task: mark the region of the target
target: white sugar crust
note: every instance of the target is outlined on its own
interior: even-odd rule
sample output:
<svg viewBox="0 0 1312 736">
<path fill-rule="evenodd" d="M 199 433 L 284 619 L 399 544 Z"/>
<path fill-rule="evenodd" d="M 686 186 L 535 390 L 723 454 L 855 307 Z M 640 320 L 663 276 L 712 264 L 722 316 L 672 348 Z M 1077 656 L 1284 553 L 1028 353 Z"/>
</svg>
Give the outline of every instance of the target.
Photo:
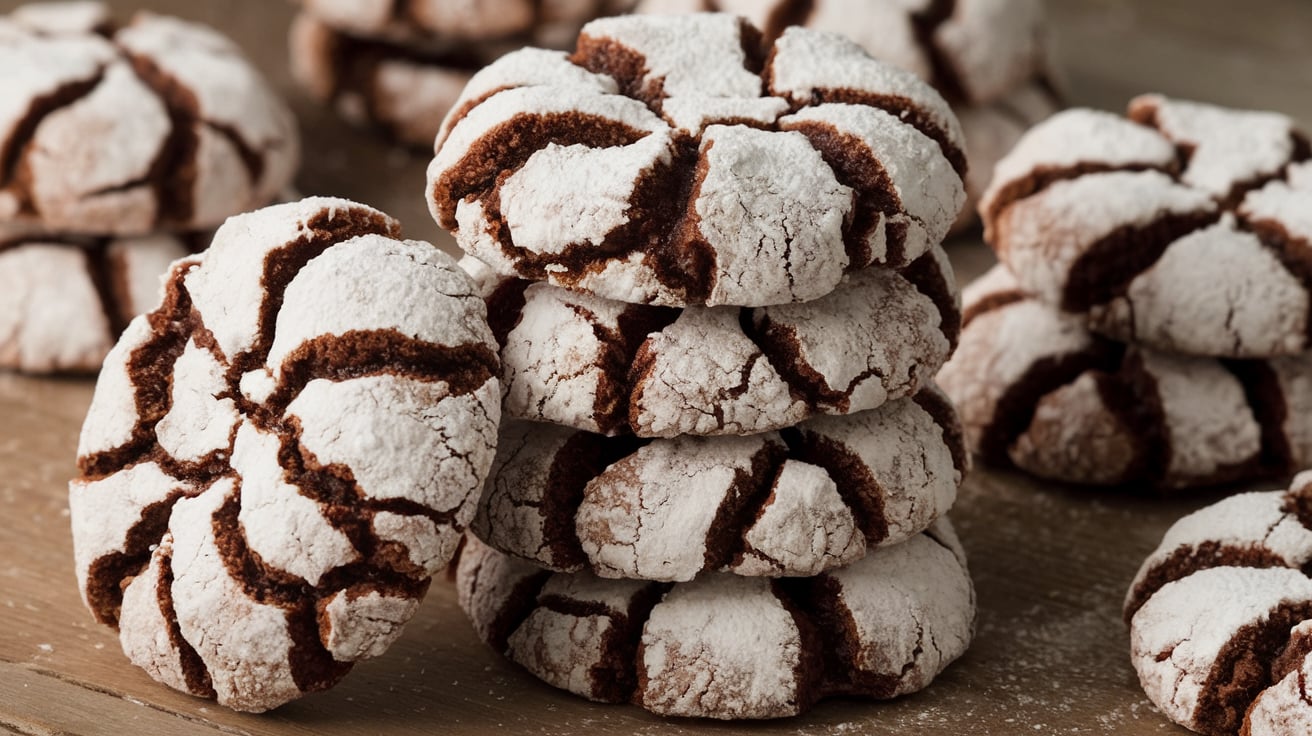
<svg viewBox="0 0 1312 736">
<path fill-rule="evenodd" d="M 1140 608 L 1131 621 L 1131 658 L 1146 694 L 1171 720 L 1196 729 L 1203 725 L 1198 719 L 1198 706 L 1220 654 L 1242 628 L 1263 625 L 1272 613 L 1282 607 L 1312 605 L 1312 582 L 1301 571 L 1282 568 L 1251 568 L 1219 567 L 1201 570 L 1162 587 Z"/>
<path fill-rule="evenodd" d="M 821 467 L 789 459 L 781 467 L 761 512 L 744 535 L 745 545 L 741 560 L 729 565 L 728 571 L 747 576 L 768 576 L 781 568 L 802 576 L 818 574 L 829 567 L 848 564 L 865 556 L 867 547 L 865 538 L 858 528 L 856 520 L 839 493 L 836 483 Z"/>
</svg>

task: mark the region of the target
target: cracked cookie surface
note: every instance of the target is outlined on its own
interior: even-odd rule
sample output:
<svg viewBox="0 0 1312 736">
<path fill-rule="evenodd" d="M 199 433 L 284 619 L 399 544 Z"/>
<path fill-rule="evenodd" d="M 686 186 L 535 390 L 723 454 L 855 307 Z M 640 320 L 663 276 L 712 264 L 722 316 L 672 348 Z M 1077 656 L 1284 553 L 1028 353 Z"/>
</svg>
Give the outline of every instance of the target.
<svg viewBox="0 0 1312 736">
<path fill-rule="evenodd" d="M 232 42 L 207 27 L 143 12 L 122 28 L 113 28 L 102 5 L 92 4 L 28 6 L 0 19 L 0 100 L 0 221 L 21 222 L 60 232 L 139 235 L 162 229 L 197 229 L 215 226 L 229 216 L 271 202 L 289 183 L 298 163 L 298 135 L 292 114 Z"/>
<path fill-rule="evenodd" d="M 528 422 L 508 422 L 501 430 L 499 448 L 471 529 L 485 541 L 507 553 L 560 572 L 587 569 L 604 577 L 686 582 L 704 571 L 725 571 L 748 576 L 809 576 L 859 559 L 877 548 L 897 544 L 922 531 L 951 507 L 969 462 L 952 407 L 932 385 L 914 396 L 845 417 L 819 417 L 782 431 L 739 437 L 679 437 L 646 441 L 629 437 L 607 438 L 586 432 Z"/>
<path fill-rule="evenodd" d="M 733 15 L 702 14 L 685 16 L 628 16 L 594 21 L 584 28 L 573 56 L 533 48 L 510 54 L 476 74 L 445 123 L 429 171 L 430 209 L 440 225 L 453 232 L 462 248 L 497 271 L 622 301 L 670 306 L 762 306 L 816 299 L 834 290 L 847 272 L 877 263 L 897 267 L 909 264 L 943 239 L 963 203 L 965 165 L 959 124 L 940 95 L 911 73 L 871 59 L 858 46 L 837 35 L 791 27 L 760 57 L 759 31 Z"/>
<path fill-rule="evenodd" d="M 1312 181 L 1312 147 L 1289 118 L 1273 113 L 1242 111 L 1148 95 L 1132 100 L 1127 118 L 1087 109 L 1065 111 L 1035 128 L 999 163 L 993 183 L 980 205 L 988 240 L 1025 289 L 1067 312 L 1083 316 L 1094 330 L 1114 338 L 1179 353 L 1243 358 L 1298 354 L 1312 347 Z"/>
<path fill-rule="evenodd" d="M 262 711 L 336 683 L 358 659 L 379 655 L 399 636 L 435 574 L 448 563 L 469 520 L 494 452 L 499 414 L 498 363 L 483 304 L 456 263 L 428 243 L 398 240 L 399 224 L 376 210 L 342 200 L 313 198 L 232 218 L 219 229 L 209 251 L 174 264 L 161 306 L 131 323 L 106 361 L 78 445 L 80 476 L 69 485 L 76 571 L 84 600 L 99 621 L 117 627 L 127 657 L 162 683 L 239 710 Z"/>
<path fill-rule="evenodd" d="M 130 320 L 156 306 L 160 282 L 170 263 L 202 248 L 209 240 L 205 234 L 157 234 L 133 237 L 95 237 L 52 234 L 36 229 L 0 225 L 0 367 L 32 373 L 90 373 L 96 371 Z"/>
<path fill-rule="evenodd" d="M 1169 489 L 1211 485 L 1285 475 L 1312 461 L 1312 368 L 1306 355 L 1257 360 L 1226 360 L 1175 355 L 1107 340 L 1087 330 L 1081 317 L 1062 313 L 1024 292 L 1004 266 L 998 266 L 964 290 L 964 324 L 959 347 L 936 378 L 958 409 L 969 447 L 990 464 L 1014 466 L 1046 479 L 1093 485 L 1125 485 Z"/>
<path fill-rule="evenodd" d="M 1305 573 L 1312 565 L 1312 472 L 1296 476 L 1289 490 L 1242 494 L 1224 500 L 1181 519 L 1166 534 L 1160 546 L 1144 562 L 1127 596 L 1125 616 L 1130 627 L 1132 660 L 1148 697 L 1172 720 L 1200 733 L 1220 735 L 1277 736 L 1312 730 L 1312 703 L 1307 694 L 1308 677 L 1312 675 L 1312 582 Z"/>
<path fill-rule="evenodd" d="M 811 302 L 752 308 L 725 307 L 676 309 L 630 304 L 497 275 L 482 263 L 467 256 L 461 263 L 480 285 L 501 350 L 505 413 L 517 418 L 551 422 L 608 435 L 631 433 L 652 438 L 680 435 L 744 435 L 784 428 L 817 414 L 847 415 L 916 393 L 943 364 L 956 342 L 960 321 L 959 297 L 947 255 L 937 246 L 901 272 L 876 267 L 849 274 L 832 293 Z"/>
<path fill-rule="evenodd" d="M 546 683 L 601 702 L 631 702 L 660 715 L 725 719 L 781 718 L 802 713 L 824 697 L 836 696 L 886 699 L 921 690 L 965 650 L 972 636 L 976 601 L 962 550 L 947 520 L 900 544 L 882 549 L 849 566 L 812 577 L 775 580 L 711 574 L 680 584 L 600 579 L 589 573 L 551 573 L 501 554 L 471 537 L 461 554 L 456 580 L 461 603 L 482 639 Z"/>
</svg>

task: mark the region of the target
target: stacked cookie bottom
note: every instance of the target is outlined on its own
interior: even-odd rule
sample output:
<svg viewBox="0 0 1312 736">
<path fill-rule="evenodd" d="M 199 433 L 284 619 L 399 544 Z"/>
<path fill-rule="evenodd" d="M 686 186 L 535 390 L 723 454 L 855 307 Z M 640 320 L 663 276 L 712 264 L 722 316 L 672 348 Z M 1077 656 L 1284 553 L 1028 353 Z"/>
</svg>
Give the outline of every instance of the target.
<svg viewBox="0 0 1312 736">
<path fill-rule="evenodd" d="M 831 295 L 812 302 L 768 307 L 665 308 L 623 303 L 493 274 L 472 258 L 462 262 L 481 284 L 501 350 L 507 424 L 457 574 L 461 603 L 485 641 L 548 683 L 597 701 L 634 703 L 662 715 L 732 719 L 794 716 L 827 695 L 889 698 L 921 689 L 967 648 L 973 627 L 974 595 L 961 548 L 946 518 L 968 462 L 954 410 L 928 379 L 951 351 L 958 319 L 952 276 L 941 251 L 936 249 L 901 271 L 877 268 L 853 274 Z"/>
<path fill-rule="evenodd" d="M 989 463 L 1011 465 L 1043 478 L 1082 484 L 1177 489 L 1284 476 L 1312 462 L 1312 390 L 1307 255 L 1312 244 L 1312 150 L 1287 117 L 1144 96 L 1131 103 L 1128 119 L 1092 110 L 1069 110 L 1034 129 L 1001 164 L 981 208 L 989 241 L 1004 263 L 967 288 L 961 347 L 938 378 L 961 412 L 969 446 Z"/>
</svg>

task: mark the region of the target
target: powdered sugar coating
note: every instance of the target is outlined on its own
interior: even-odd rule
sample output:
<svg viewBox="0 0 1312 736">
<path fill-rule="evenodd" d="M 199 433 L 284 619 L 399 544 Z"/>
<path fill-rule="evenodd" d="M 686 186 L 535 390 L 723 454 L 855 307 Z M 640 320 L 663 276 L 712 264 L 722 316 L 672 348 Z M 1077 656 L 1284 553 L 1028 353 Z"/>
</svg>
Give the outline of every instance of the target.
<svg viewBox="0 0 1312 736">
<path fill-rule="evenodd" d="M 914 394 L 943 362 L 955 342 L 959 316 L 954 278 L 942 252 L 937 246 L 902 273 L 876 267 L 849 274 L 833 293 L 810 302 L 749 309 L 726 307 L 673 310 L 621 303 L 540 283 L 531 284 L 497 276 L 483 263 L 468 257 L 462 263 L 478 280 L 499 333 L 507 415 L 556 423 L 605 434 L 632 432 L 640 436 L 749 434 L 783 428 L 818 413 L 845 414 L 878 407 L 884 402 Z"/>
<path fill-rule="evenodd" d="M 1131 102 L 1128 119 L 1092 110 L 1069 110 L 1038 126 L 998 165 L 997 174 L 980 206 L 990 243 L 1026 289 L 1053 306 L 1087 317 L 1091 328 L 1115 339 L 1193 355 L 1251 358 L 1298 354 L 1312 346 L 1312 305 L 1307 278 L 1312 192 L 1291 183 L 1312 152 L 1307 140 L 1284 115 L 1234 110 L 1147 94 Z"/>
<path fill-rule="evenodd" d="M 0 219 L 38 224 L 52 230 L 137 236 L 161 228 L 196 228 L 216 225 L 229 215 L 266 203 L 289 183 L 298 162 L 298 138 L 292 114 L 230 41 L 205 27 L 145 12 L 113 35 L 100 35 L 103 25 L 88 26 L 82 11 L 73 6 L 67 27 L 52 35 L 25 28 L 20 18 L 0 39 L 0 62 L 9 70 L 0 86 L 0 146 L 15 162 L 0 184 Z M 55 18 L 61 10 L 52 6 L 41 14 Z"/>
<path fill-rule="evenodd" d="M 96 371 L 117 337 L 132 317 L 150 309 L 158 300 L 159 280 L 172 260 L 185 256 L 191 248 L 190 238 L 164 235 L 106 239 L 59 235 L 13 227 L 0 228 L 0 366 L 32 373 Z"/>
<path fill-rule="evenodd" d="M 444 125 L 429 172 L 430 208 L 440 225 L 454 232 L 461 247 L 499 273 L 548 282 L 622 301 L 666 305 L 763 305 L 808 301 L 832 292 L 847 271 L 876 263 L 903 266 L 943 238 L 963 203 L 960 131 L 945 102 L 912 75 L 874 61 L 841 37 L 792 28 L 775 46 L 763 72 L 756 74 L 750 52 L 756 31 L 730 15 L 703 14 L 692 16 L 611 18 L 589 23 L 572 58 L 530 50 L 507 56 L 476 75 Z"/>
<path fill-rule="evenodd" d="M 476 2 L 452 2 L 446 0 L 296 0 L 307 12 L 333 28 L 360 37 L 413 44 L 424 41 L 439 41 L 472 46 L 481 43 L 500 41 L 528 41 L 548 42 L 576 32 L 583 23 L 599 15 L 623 11 L 631 0 L 480 0 Z"/>
<path fill-rule="evenodd" d="M 484 541 L 503 551 L 557 571 L 590 570 L 604 577 L 687 582 L 703 571 L 724 569 L 743 575 L 790 576 L 811 575 L 858 559 L 869 548 L 894 545 L 920 532 L 950 508 L 966 468 L 950 407 L 933 389 L 848 417 L 821 417 L 801 423 L 792 432 L 709 438 L 680 436 L 639 445 L 629 438 L 608 438 L 546 425 L 514 421 L 503 428 L 498 452 L 472 528 Z"/>
<path fill-rule="evenodd" d="M 1289 490 L 1244 494 L 1224 500 L 1179 520 L 1167 533 L 1160 546 L 1147 558 L 1127 596 L 1125 614 L 1131 628 L 1132 657 L 1147 695 L 1173 720 L 1202 733 L 1295 734 L 1308 719 L 1308 705 L 1301 690 L 1312 633 L 1312 585 L 1305 572 L 1312 555 L 1312 534 L 1308 513 L 1312 473 L 1304 472 L 1295 477 Z"/>
<path fill-rule="evenodd" d="M 974 595 L 959 544 L 945 520 L 927 532 L 868 556 L 850 566 L 812 579 L 781 581 L 713 575 L 671 587 L 628 580 L 599 580 L 587 572 L 542 576 L 472 539 L 465 547 L 456 578 L 462 605 L 485 641 L 550 684 L 603 702 L 632 702 L 661 715 L 730 719 L 787 717 L 809 709 L 814 702 L 837 691 L 828 683 L 842 681 L 841 693 L 881 700 L 921 689 L 965 650 L 973 630 Z M 831 672 L 831 658 L 843 672 Z"/>
<path fill-rule="evenodd" d="M 346 201 L 318 197 L 229 219 L 205 254 L 175 264 L 160 307 L 133 322 L 108 358 L 78 448 L 81 476 L 69 485 L 78 578 L 86 601 L 99 621 L 119 625 L 128 657 L 167 684 L 239 710 L 262 711 L 336 683 L 357 659 L 381 654 L 416 608 L 432 576 L 449 561 L 493 456 L 499 409 L 495 345 L 473 286 L 452 260 L 427 243 L 394 240 L 399 226 L 383 213 Z"/>
<path fill-rule="evenodd" d="M 1108 342 L 1089 333 L 1080 318 L 1058 312 L 1021 291 L 1009 272 L 1000 266 L 966 289 L 966 323 L 959 348 L 937 378 L 959 409 L 969 446 L 991 463 L 1015 465 L 1040 477 L 1094 485 L 1133 484 L 1180 488 L 1282 475 L 1309 462 L 1306 414 L 1290 414 L 1285 407 L 1302 407 L 1309 397 L 1307 356 L 1234 362 L 1182 356 Z"/>
</svg>

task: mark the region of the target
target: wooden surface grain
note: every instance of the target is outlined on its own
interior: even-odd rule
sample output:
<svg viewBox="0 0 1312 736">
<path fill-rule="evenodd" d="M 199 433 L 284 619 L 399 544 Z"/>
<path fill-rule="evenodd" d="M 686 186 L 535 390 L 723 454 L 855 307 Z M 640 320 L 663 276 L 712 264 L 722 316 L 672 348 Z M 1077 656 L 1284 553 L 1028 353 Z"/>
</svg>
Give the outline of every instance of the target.
<svg viewBox="0 0 1312 736">
<path fill-rule="evenodd" d="M 971 651 L 924 693 L 885 704 L 833 700 L 796 720 L 750 725 L 661 721 L 631 707 L 594 705 L 547 687 L 503 661 L 476 641 L 445 582 L 437 582 L 415 621 L 387 655 L 359 666 L 339 687 L 261 716 L 241 715 L 158 686 L 124 659 L 113 632 L 95 624 L 80 602 L 73 579 L 65 484 L 72 471 L 76 436 L 92 391 L 89 380 L 40 379 L 0 374 L 0 730 L 26 734 L 462 734 L 759 733 L 856 734 L 1181 734 L 1152 709 L 1137 686 L 1119 613 L 1121 597 L 1141 559 L 1179 515 L 1216 499 L 1216 494 L 1170 499 L 1143 499 L 1041 485 L 1013 474 L 980 469 L 968 480 L 953 516 L 971 558 L 980 604 L 978 637 Z M 1230 104 L 1282 110 L 1312 124 L 1311 3 L 1301 0 L 1050 0 L 1058 65 L 1074 103 L 1118 109 L 1136 92 L 1155 91 Z M 451 245 L 429 220 L 422 197 L 424 160 L 352 130 L 290 88 L 283 52 L 290 5 L 272 0 L 159 0 L 111 3 L 126 13 L 134 4 L 210 22 L 234 36 L 288 94 L 303 122 L 306 161 L 298 184 L 303 192 L 345 195 L 380 207 L 402 218 L 409 235 Z M 963 281 L 987 268 L 992 258 L 978 241 L 966 238 L 949 247 Z"/>
</svg>

